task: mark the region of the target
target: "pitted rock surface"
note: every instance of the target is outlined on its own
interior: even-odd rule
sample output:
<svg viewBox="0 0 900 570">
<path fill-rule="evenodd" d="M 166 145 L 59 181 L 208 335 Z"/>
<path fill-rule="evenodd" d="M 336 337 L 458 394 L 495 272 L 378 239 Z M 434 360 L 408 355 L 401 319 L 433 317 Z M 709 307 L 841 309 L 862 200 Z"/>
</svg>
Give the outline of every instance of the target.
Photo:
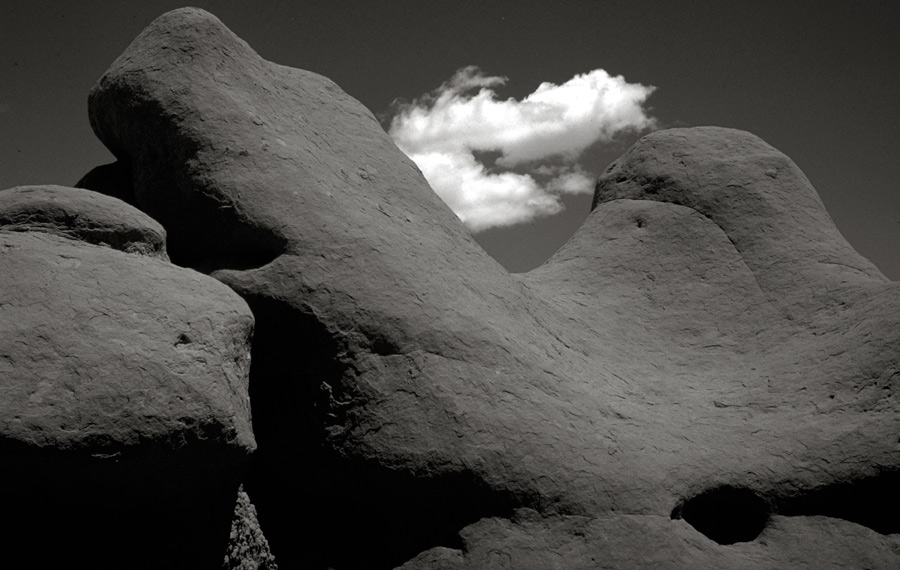
<svg viewBox="0 0 900 570">
<path fill-rule="evenodd" d="M 88 191 L 56 187 L 22 187 L 0 193 L 0 349 L 0 455 L 4 460 L 0 483 L 7 492 L 3 533 L 6 543 L 28 545 L 27 560 L 37 568 L 82 563 L 95 568 L 177 568 L 221 562 L 237 490 L 255 447 L 247 388 L 253 317 L 245 303 L 224 285 L 204 275 L 163 261 L 162 227 L 122 202 Z M 101 240 L 147 255 L 126 252 L 90 242 Z"/>
<path fill-rule="evenodd" d="M 898 567 L 897 500 L 900 412 L 900 290 L 845 244 L 806 179 L 789 159 L 751 134 L 719 128 L 666 130 L 645 137 L 600 179 L 594 211 L 581 229 L 547 264 L 527 275 L 509 275 L 478 246 L 364 107 L 322 76 L 265 61 L 214 17 L 196 8 L 170 12 L 152 23 L 112 65 L 90 94 L 90 116 L 95 132 L 120 161 L 131 166 L 135 204 L 166 226 L 172 260 L 208 272 L 245 297 L 257 320 L 251 368 L 251 398 L 259 453 L 246 485 L 280 568 L 659 568 Z"/>
</svg>

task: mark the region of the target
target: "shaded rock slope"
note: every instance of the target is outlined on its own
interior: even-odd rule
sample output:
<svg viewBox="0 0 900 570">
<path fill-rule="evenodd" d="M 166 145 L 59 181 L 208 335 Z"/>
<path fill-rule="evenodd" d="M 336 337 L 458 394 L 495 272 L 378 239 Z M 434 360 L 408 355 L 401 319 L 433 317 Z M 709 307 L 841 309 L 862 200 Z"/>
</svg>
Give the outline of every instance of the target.
<svg viewBox="0 0 900 570">
<path fill-rule="evenodd" d="M 170 264 L 165 257 L 163 228 L 148 216 L 122 202 L 97 193 L 72 188 L 31 186 L 0 191 L 0 455 L 3 459 L 0 483 L 5 492 L 2 536 L 10 557 L 40 569 L 83 564 L 90 568 L 156 568 L 221 563 L 237 491 L 254 447 L 247 387 L 253 318 L 246 304 L 223 284 L 200 273 Z"/>
<path fill-rule="evenodd" d="M 118 162 L 95 170 L 78 184 L 126 198 L 164 226 L 172 262 L 209 274 L 243 297 L 256 319 L 249 389 L 257 451 L 244 485 L 280 568 L 381 569 L 896 568 L 900 563 L 900 522 L 896 489 L 900 479 L 900 286 L 887 280 L 842 240 L 809 182 L 788 158 L 750 133 L 713 127 L 659 131 L 642 139 L 599 178 L 591 217 L 548 263 L 526 275 L 510 275 L 484 253 L 364 107 L 323 76 L 265 61 L 213 16 L 199 9 L 181 9 L 157 18 L 114 63 L 89 94 L 90 124 Z M 91 250 L 131 267 L 159 261 L 79 244 L 55 235 L 2 233 L 3 238 L 43 240 L 31 256 Z M 166 268 L 151 275 L 200 304 L 226 294 L 186 269 Z M 218 320 L 195 317 L 212 309 L 182 303 L 172 314 L 202 325 L 228 347 L 242 336 Z M 52 417 L 61 430 L 91 426 L 72 412 Z M 59 310 L 86 311 L 94 298 L 67 299 Z M 251 445 L 236 427 L 229 438 L 242 453 Z M 209 386 L 231 385 L 227 375 L 202 381 Z M 207 361 L 197 378 L 220 372 Z M 109 338 L 106 330 L 87 332 L 83 338 Z M 74 315 L 72 321 L 88 327 L 88 315 Z"/>
</svg>

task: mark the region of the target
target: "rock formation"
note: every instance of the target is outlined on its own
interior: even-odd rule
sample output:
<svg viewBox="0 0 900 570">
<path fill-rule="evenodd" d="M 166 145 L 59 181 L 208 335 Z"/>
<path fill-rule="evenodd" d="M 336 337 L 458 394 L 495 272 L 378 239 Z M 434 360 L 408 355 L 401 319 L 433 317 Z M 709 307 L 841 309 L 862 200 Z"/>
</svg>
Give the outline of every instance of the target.
<svg viewBox="0 0 900 570">
<path fill-rule="evenodd" d="M 89 95 L 90 124 L 119 161 L 79 183 L 127 199 L 165 226 L 171 261 L 209 274 L 243 297 L 256 318 L 249 386 L 257 451 L 244 484 L 280 568 L 492 569 L 497 568 L 896 568 L 900 562 L 900 524 L 895 487 L 900 481 L 900 326 L 900 289 L 851 249 L 834 227 L 809 182 L 789 159 L 750 133 L 720 128 L 679 129 L 648 134 L 599 179 L 592 213 L 578 233 L 547 264 L 526 275 L 510 275 L 484 253 L 364 107 L 323 76 L 266 62 L 208 12 L 184 8 L 161 16 L 114 62 Z M 184 295 L 211 303 L 219 290 L 188 270 L 167 266 L 153 275 Z M 185 304 L 174 312 L 220 336 L 231 328 L 201 317 L 213 309 Z M 59 301 L 81 324 L 93 298 L 71 297 Z M 36 277 L 17 277 L 14 299 L 24 307 Z M 69 241 L 42 235 L 35 256 Z M 81 335 L 97 343 L 111 335 L 93 329 Z M 221 373 L 207 358 L 200 378 Z M 186 490 L 173 484 L 153 487 L 163 493 Z M 37 368 L 21 367 L 23 376 L 41 377 Z M 124 259 L 163 263 L 101 249 Z"/>
<path fill-rule="evenodd" d="M 202 274 L 170 264 L 165 258 L 163 227 L 144 214 L 122 202 L 93 192 L 61 187 L 19 187 L 0 192 L 0 453 L 3 459 L 0 481 L 5 492 L 3 539 L 10 549 L 15 544 L 35 546 L 23 559 L 36 568 L 65 567 L 79 563 L 102 568 L 155 568 L 220 562 L 237 490 L 255 445 L 250 423 L 247 379 L 253 318 L 245 303 L 226 286 Z"/>
<path fill-rule="evenodd" d="M 260 527 L 256 510 L 245 491 L 241 488 L 238 493 L 238 498 L 233 515 L 230 537 L 223 565 L 223 570 L 277 570 L 277 565 L 269 548 L 268 543 Z"/>
<path fill-rule="evenodd" d="M 6 231 L 35 231 L 53 234 L 97 245 L 105 245 L 124 252 L 149 255 L 168 261 L 165 247 L 166 233 L 160 224 L 139 210 L 127 206 L 120 201 L 99 193 L 56 186 L 24 186 L 6 190 L 0 196 L 0 228 Z"/>
</svg>

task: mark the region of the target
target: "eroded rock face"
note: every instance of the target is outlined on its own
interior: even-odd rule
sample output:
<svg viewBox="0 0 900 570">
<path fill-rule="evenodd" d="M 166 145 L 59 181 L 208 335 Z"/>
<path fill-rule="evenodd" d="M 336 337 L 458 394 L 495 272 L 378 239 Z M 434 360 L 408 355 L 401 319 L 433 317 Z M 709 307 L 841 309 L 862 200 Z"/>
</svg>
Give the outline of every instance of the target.
<svg viewBox="0 0 900 570">
<path fill-rule="evenodd" d="M 89 191 L 58 187 L 22 187 L 0 192 L 0 454 L 3 458 L 0 485 L 5 490 L 3 535 L 7 545 L 28 545 L 27 560 L 36 567 L 65 567 L 82 563 L 87 567 L 114 568 L 207 567 L 221 563 L 236 493 L 255 445 L 251 428 L 247 380 L 253 319 L 245 303 L 224 285 L 202 274 L 166 263 L 162 228 L 139 211 L 119 201 Z"/>
<path fill-rule="evenodd" d="M 788 159 L 751 134 L 716 128 L 663 131 L 644 138 L 600 179 L 593 213 L 575 237 L 544 266 L 524 276 L 509 275 L 482 251 L 363 107 L 323 76 L 266 62 L 212 16 L 200 10 L 184 9 L 165 14 L 144 31 L 99 81 L 90 98 L 91 121 L 98 136 L 131 169 L 135 203 L 167 227 L 171 259 L 210 273 L 243 296 L 257 319 L 250 388 L 259 453 L 247 485 L 280 568 L 546 568 L 753 568 L 791 565 L 895 568 L 898 561 L 896 486 L 900 459 L 897 382 L 900 377 L 900 287 L 888 281 L 842 240 L 806 179 Z"/>
</svg>

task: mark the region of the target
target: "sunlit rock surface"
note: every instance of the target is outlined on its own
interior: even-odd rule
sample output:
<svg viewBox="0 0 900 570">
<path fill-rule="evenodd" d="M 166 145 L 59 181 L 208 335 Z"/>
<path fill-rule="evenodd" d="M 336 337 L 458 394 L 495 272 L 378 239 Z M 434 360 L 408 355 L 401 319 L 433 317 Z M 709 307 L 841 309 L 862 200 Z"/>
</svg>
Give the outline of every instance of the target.
<svg viewBox="0 0 900 570">
<path fill-rule="evenodd" d="M 0 231 L 35 231 L 53 234 L 97 245 L 102 245 L 127 252 L 152 256 L 167 260 L 165 245 L 166 235 L 160 224 L 139 210 L 103 194 L 72 188 L 45 185 L 16 187 L 0 192 Z"/>
<path fill-rule="evenodd" d="M 3 534 L 5 543 L 39 569 L 84 563 L 93 568 L 144 568 L 204 566 L 221 561 L 237 490 L 254 448 L 247 383 L 253 318 L 245 303 L 222 283 L 196 272 L 166 262 L 162 226 L 121 201 L 85 190 L 59 187 L 21 187 L 0 191 L 0 456 L 3 460 L 0 483 L 5 491 Z"/>
</svg>

